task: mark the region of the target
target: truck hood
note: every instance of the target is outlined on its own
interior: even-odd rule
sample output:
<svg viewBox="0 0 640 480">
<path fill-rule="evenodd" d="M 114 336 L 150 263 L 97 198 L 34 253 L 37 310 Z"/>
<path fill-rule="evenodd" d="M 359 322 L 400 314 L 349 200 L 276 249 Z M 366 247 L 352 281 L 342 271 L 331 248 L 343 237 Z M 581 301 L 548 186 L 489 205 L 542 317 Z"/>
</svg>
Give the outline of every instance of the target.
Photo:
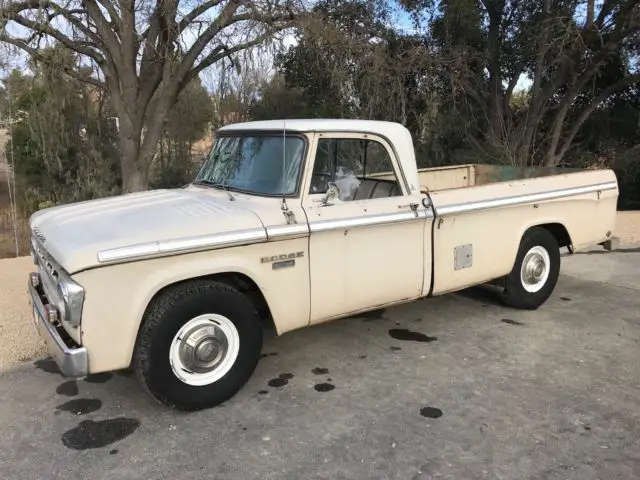
<svg viewBox="0 0 640 480">
<path fill-rule="evenodd" d="M 70 274 L 89 268 L 102 265 L 98 258 L 98 253 L 108 250 L 139 245 L 153 246 L 159 242 L 209 236 L 221 233 L 265 229 L 260 218 L 251 210 L 230 202 L 227 198 L 219 198 L 205 192 L 194 190 L 176 189 L 172 190 L 155 190 L 81 202 L 44 209 L 33 214 L 30 220 L 30 226 L 46 251 Z"/>
</svg>

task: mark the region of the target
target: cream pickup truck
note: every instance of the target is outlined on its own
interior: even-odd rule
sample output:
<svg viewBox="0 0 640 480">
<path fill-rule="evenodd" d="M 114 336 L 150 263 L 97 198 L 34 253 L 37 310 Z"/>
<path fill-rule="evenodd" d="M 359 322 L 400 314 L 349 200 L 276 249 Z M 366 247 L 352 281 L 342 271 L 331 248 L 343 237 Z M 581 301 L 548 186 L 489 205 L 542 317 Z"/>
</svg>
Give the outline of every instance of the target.
<svg viewBox="0 0 640 480">
<path fill-rule="evenodd" d="M 552 171 L 502 170 L 478 164 L 418 170 L 410 132 L 398 123 L 354 120 L 292 120 L 233 124 L 218 130 L 213 148 L 192 183 L 182 188 L 150 191 L 53 207 L 35 213 L 31 218 L 32 254 L 38 270 L 30 275 L 29 284 L 35 324 L 64 376 L 81 378 L 94 373 L 131 368 L 152 397 L 166 405 L 188 411 L 214 406 L 232 397 L 251 376 L 261 355 L 263 321 L 271 322 L 278 334 L 379 308 L 488 283 L 494 283 L 507 307 L 535 310 L 549 298 L 559 276 L 561 247 L 572 251 L 594 245 L 612 246 L 618 189 L 612 170 Z"/>
</svg>

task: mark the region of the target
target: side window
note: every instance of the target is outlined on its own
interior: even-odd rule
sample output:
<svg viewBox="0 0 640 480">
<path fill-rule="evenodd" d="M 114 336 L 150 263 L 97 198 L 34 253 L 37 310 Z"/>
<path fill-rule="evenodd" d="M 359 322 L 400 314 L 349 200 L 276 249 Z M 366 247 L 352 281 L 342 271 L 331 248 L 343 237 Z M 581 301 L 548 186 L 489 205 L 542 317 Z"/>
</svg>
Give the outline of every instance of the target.
<svg viewBox="0 0 640 480">
<path fill-rule="evenodd" d="M 325 193 L 330 182 L 335 183 L 340 192 L 340 200 L 345 201 L 401 196 L 402 192 L 390 158 L 384 146 L 378 141 L 366 139 L 353 139 L 345 138 L 331 139 L 323 138 L 319 140 L 314 164 L 310 190 L 311 194 Z"/>
</svg>

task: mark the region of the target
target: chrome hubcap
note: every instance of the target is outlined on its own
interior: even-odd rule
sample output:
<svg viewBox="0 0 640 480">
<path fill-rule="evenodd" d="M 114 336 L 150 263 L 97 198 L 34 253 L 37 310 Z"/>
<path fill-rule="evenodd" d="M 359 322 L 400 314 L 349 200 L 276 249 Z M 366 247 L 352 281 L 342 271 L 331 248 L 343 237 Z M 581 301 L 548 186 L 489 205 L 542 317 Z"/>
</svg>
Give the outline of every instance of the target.
<svg viewBox="0 0 640 480">
<path fill-rule="evenodd" d="M 525 290 L 529 292 L 534 293 L 542 289 L 548 278 L 550 265 L 550 257 L 546 249 L 540 246 L 535 246 L 528 251 L 523 260 L 521 270 L 521 282 Z"/>
<path fill-rule="evenodd" d="M 200 327 L 196 327 L 180 337 L 179 352 L 180 358 L 186 368 L 194 372 L 203 373 L 212 369 L 226 355 L 228 347 L 228 343 L 224 334 L 216 325 L 213 324 Z"/>
<path fill-rule="evenodd" d="M 174 373 L 179 379 L 188 384 L 198 386 L 210 384 L 218 380 L 228 372 L 236 361 L 239 350 L 239 335 L 235 326 L 230 320 L 223 316 L 215 314 L 207 314 L 195 318 L 185 323 L 175 336 L 170 347 L 170 363 Z"/>
</svg>

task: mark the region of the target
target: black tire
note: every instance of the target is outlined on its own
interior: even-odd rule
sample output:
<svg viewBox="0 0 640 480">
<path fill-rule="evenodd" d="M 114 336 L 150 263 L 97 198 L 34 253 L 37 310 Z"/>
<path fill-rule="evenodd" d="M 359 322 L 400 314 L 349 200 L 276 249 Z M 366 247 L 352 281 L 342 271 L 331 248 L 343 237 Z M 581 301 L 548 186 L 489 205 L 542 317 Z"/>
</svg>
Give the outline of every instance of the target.
<svg viewBox="0 0 640 480">
<path fill-rule="evenodd" d="M 558 241 L 550 231 L 542 227 L 534 227 L 527 231 L 521 241 L 512 271 L 504 279 L 503 284 L 504 288 L 501 297 L 506 305 L 514 308 L 534 310 L 546 302 L 554 290 L 559 276 L 561 259 Z M 535 246 L 544 248 L 547 252 L 550 260 L 549 273 L 548 277 L 541 289 L 535 292 L 530 292 L 526 290 L 521 279 L 521 270 L 523 262 L 528 251 Z"/>
<path fill-rule="evenodd" d="M 147 392 L 160 403 L 180 410 L 193 411 L 216 406 L 234 396 L 246 383 L 255 369 L 260 356 L 262 345 L 262 328 L 259 316 L 250 300 L 242 293 L 234 287 L 224 283 L 207 280 L 195 280 L 168 288 L 157 297 L 147 310 L 137 339 L 132 366 L 139 380 Z M 191 319 L 204 314 L 217 314 L 222 315 L 231 321 L 239 334 L 239 349 L 237 358 L 229 371 L 217 381 L 203 386 L 189 385 L 176 376 L 171 366 L 169 355 L 172 340 L 181 327 Z"/>
</svg>

